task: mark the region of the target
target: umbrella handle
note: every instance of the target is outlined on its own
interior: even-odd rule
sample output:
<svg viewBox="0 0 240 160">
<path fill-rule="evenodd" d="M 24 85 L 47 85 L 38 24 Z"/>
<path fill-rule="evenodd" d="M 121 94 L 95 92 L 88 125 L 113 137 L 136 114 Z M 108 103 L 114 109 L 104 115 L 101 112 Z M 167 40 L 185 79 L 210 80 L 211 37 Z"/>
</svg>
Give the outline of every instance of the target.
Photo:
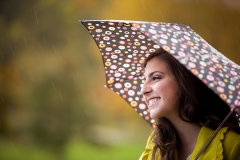
<svg viewBox="0 0 240 160">
<path fill-rule="evenodd" d="M 233 108 L 231 108 L 230 112 L 228 114 L 217 128 L 209 138 L 198 153 L 197 154 L 194 159 L 195 160 L 197 160 L 202 152 L 205 150 L 214 138 L 223 125 L 226 121 L 231 115 L 232 114 L 236 107 L 235 105 Z"/>
</svg>

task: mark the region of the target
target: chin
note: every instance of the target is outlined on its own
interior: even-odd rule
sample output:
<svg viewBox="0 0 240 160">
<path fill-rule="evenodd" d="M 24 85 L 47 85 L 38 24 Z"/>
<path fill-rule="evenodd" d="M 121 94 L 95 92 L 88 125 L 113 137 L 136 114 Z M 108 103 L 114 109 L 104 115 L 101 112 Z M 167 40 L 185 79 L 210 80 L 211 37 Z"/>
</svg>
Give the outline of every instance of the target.
<svg viewBox="0 0 240 160">
<path fill-rule="evenodd" d="M 151 114 L 150 112 L 150 117 L 154 119 L 157 119 L 162 117 L 160 116 L 155 114 Z"/>
</svg>

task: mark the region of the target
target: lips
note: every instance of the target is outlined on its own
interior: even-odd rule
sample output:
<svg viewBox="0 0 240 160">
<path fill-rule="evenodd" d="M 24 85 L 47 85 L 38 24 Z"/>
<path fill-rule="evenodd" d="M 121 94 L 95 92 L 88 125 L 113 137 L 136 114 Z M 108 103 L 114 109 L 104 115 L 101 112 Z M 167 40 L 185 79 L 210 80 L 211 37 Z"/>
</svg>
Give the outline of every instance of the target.
<svg viewBox="0 0 240 160">
<path fill-rule="evenodd" d="M 160 98 L 158 97 L 154 98 L 152 98 L 147 101 L 149 107 L 156 103 L 156 102 L 160 100 Z"/>
</svg>

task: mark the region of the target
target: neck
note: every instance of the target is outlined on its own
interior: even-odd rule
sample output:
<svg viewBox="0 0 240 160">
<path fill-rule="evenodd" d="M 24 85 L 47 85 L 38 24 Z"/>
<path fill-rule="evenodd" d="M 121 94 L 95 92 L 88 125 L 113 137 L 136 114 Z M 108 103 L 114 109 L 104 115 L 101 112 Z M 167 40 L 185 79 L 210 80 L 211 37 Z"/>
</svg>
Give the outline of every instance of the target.
<svg viewBox="0 0 240 160">
<path fill-rule="evenodd" d="M 189 123 L 184 121 L 179 118 L 176 119 L 176 116 L 174 120 L 170 120 L 174 127 L 178 136 L 179 141 L 178 144 L 178 158 L 179 160 L 183 159 L 187 160 L 186 159 L 193 151 L 195 147 L 198 135 L 201 129 L 201 126 L 196 124 Z"/>
</svg>

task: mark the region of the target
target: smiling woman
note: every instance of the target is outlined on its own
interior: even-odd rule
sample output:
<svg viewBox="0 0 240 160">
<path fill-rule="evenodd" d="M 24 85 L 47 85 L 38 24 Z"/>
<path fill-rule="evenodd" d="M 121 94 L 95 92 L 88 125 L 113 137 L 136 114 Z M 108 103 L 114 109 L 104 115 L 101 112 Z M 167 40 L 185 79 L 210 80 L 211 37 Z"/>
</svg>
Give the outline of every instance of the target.
<svg viewBox="0 0 240 160">
<path fill-rule="evenodd" d="M 200 150 L 211 135 L 224 119 L 227 115 L 229 111 L 229 107 L 214 93 L 204 84 L 174 58 L 163 49 L 159 49 L 159 50 L 151 54 L 145 61 L 144 65 L 145 69 L 144 74 L 145 78 L 145 82 L 142 88 L 141 92 L 149 108 L 151 117 L 156 120 L 156 126 L 154 131 L 150 136 L 146 148 L 139 160 L 169 159 L 168 160 L 176 159 L 180 160 L 193 159 L 198 155 Z M 199 159 L 240 159 L 238 151 L 240 150 L 240 130 L 238 121 L 231 115 L 212 141 L 208 148 L 201 153 Z"/>
<path fill-rule="evenodd" d="M 177 114 L 177 101 L 179 92 L 179 88 L 177 82 L 175 78 L 169 69 L 168 69 L 163 60 L 155 58 L 152 58 L 148 63 L 145 68 L 145 72 L 144 74 L 146 79 L 141 91 L 147 104 L 148 104 L 148 108 L 150 109 L 150 116 L 153 118 L 164 117 L 169 119 L 169 118 L 173 116 L 174 118 Z"/>
</svg>

